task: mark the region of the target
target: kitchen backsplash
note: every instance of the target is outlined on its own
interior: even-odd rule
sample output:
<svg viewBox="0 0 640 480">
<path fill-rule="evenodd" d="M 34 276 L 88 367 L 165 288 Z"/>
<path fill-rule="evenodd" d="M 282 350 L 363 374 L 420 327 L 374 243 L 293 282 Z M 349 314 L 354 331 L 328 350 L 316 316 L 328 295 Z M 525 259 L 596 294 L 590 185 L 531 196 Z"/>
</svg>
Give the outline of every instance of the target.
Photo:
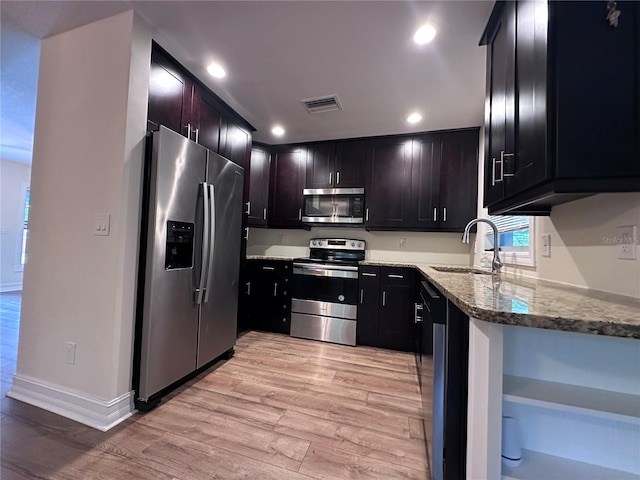
<svg viewBox="0 0 640 480">
<path fill-rule="evenodd" d="M 364 229 L 348 228 L 337 228 L 315 227 L 311 231 L 299 230 L 264 229 L 251 228 L 247 251 L 247 255 L 266 255 L 296 257 L 305 257 L 309 255 L 308 247 L 309 239 L 318 237 L 351 238 L 361 239 L 367 242 L 366 260 L 404 261 L 421 262 L 440 264 L 469 265 L 471 260 L 469 252 L 474 247 L 461 243 L 461 234 L 456 233 L 392 232 L 368 232 Z M 401 239 L 404 239 L 404 249 L 400 245 Z"/>
<path fill-rule="evenodd" d="M 505 273 L 540 278 L 551 281 L 640 298 L 640 260 L 619 260 L 616 247 L 617 226 L 636 225 L 640 230 L 640 193 L 619 193 L 598 195 L 554 207 L 551 217 L 536 217 L 535 243 L 536 247 L 536 267 L 505 267 Z M 251 255 L 266 255 L 296 257 L 308 256 L 308 239 L 315 237 L 343 237 L 367 240 L 367 260 L 407 261 L 440 264 L 467 265 L 479 263 L 479 255 L 473 255 L 474 241 L 467 245 L 461 243 L 461 234 L 455 233 L 391 232 L 368 232 L 363 229 L 318 227 L 310 230 L 251 229 L 247 253 Z M 541 257 L 541 234 L 551 234 L 551 257 Z M 400 238 L 406 239 L 404 248 L 400 247 Z M 640 247 L 636 246 L 639 256 Z"/>
</svg>

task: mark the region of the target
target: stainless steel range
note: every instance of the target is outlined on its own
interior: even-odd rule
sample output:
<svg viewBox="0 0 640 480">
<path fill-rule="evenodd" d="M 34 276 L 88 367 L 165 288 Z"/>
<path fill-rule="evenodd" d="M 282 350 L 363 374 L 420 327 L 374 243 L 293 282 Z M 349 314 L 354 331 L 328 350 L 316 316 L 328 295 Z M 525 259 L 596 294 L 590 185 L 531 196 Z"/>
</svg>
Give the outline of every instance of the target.
<svg viewBox="0 0 640 480">
<path fill-rule="evenodd" d="M 365 258 L 366 241 L 356 239 L 338 239 L 316 238 L 310 240 L 310 258 L 295 259 L 293 265 L 293 276 L 291 316 L 291 336 L 355 346 L 358 293 L 358 263 Z"/>
</svg>

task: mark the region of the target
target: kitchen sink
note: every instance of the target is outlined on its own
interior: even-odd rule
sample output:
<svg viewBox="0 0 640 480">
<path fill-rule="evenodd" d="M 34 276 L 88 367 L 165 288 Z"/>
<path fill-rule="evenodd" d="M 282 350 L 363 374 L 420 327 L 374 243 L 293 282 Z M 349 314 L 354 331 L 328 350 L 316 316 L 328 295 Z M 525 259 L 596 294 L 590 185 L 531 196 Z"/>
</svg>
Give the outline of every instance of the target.
<svg viewBox="0 0 640 480">
<path fill-rule="evenodd" d="M 435 270 L 440 272 L 451 273 L 477 274 L 486 275 L 490 275 L 493 273 L 489 270 L 482 270 L 477 268 L 467 267 L 457 267 L 435 266 L 430 267 Z"/>
</svg>

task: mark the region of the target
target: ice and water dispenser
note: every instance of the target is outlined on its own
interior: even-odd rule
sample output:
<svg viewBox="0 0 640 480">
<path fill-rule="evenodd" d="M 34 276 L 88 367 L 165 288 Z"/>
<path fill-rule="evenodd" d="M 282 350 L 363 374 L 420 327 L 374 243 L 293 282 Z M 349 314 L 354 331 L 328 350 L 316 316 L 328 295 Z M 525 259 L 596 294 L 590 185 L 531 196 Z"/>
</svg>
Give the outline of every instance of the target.
<svg viewBox="0 0 640 480">
<path fill-rule="evenodd" d="M 194 235 L 195 226 L 193 223 L 173 221 L 167 221 L 167 228 L 165 262 L 165 267 L 168 271 L 170 269 L 191 268 L 193 265 Z"/>
</svg>

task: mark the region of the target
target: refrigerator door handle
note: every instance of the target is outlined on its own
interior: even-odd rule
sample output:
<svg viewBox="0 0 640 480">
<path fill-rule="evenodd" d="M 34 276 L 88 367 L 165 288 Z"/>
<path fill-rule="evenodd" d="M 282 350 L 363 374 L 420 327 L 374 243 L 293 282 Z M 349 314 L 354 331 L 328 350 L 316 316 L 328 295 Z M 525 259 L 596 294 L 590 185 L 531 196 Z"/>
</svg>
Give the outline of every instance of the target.
<svg viewBox="0 0 640 480">
<path fill-rule="evenodd" d="M 201 185 L 203 193 L 203 234 L 201 255 L 200 276 L 198 285 L 195 292 L 195 303 L 200 304 L 202 303 L 205 286 L 205 282 L 207 277 L 208 266 L 207 259 L 207 252 L 209 251 L 210 235 L 210 227 L 209 222 L 210 218 L 209 207 L 209 190 L 207 182 L 202 182 Z"/>
<path fill-rule="evenodd" d="M 208 184 L 209 194 L 208 196 L 210 204 L 209 211 L 209 236 L 208 254 L 207 271 L 204 296 L 204 303 L 208 302 L 210 287 L 212 279 L 215 249 L 216 228 L 215 199 L 215 190 L 213 184 Z"/>
</svg>

